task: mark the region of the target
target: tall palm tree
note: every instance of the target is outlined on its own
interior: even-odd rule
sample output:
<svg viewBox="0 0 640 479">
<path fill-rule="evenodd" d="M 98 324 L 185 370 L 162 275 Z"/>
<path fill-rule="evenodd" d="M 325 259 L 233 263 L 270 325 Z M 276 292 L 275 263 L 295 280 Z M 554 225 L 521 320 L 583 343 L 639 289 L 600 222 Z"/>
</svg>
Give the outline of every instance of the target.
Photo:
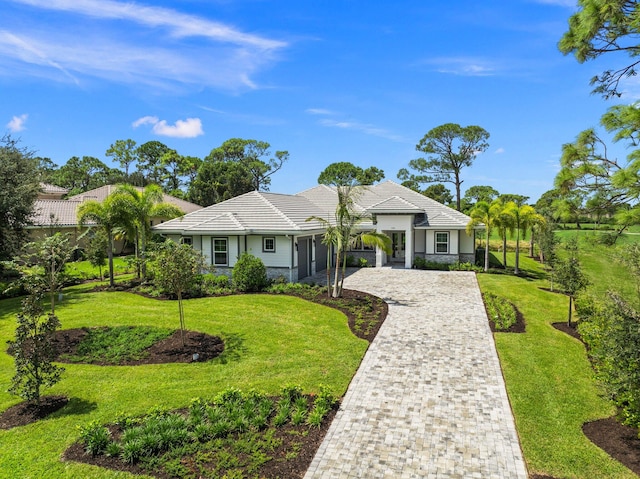
<svg viewBox="0 0 640 479">
<path fill-rule="evenodd" d="M 516 251 L 514 272 L 517 276 L 519 273 L 519 252 L 521 232 L 523 240 L 526 236 L 526 233 L 532 224 L 539 222 L 542 219 L 541 215 L 537 214 L 533 207 L 525 204 L 519 205 L 514 202 L 509 202 L 505 207 L 505 211 L 511 215 L 514 221 L 513 225 L 516 233 Z"/>
<path fill-rule="evenodd" d="M 114 197 L 110 194 L 102 203 L 94 200 L 89 200 L 82 203 L 78 208 L 77 215 L 79 224 L 82 225 L 87 221 L 92 221 L 96 223 L 98 227 L 102 229 L 108 239 L 108 251 L 109 283 L 112 288 L 114 285 L 114 273 L 113 262 L 114 240 L 114 229 L 123 223 L 122 211 L 114 205 Z"/>
<path fill-rule="evenodd" d="M 507 237 L 512 236 L 515 232 L 515 219 L 504 203 L 501 203 L 500 210 L 496 219 L 495 220 L 495 225 L 502 240 L 502 247 L 503 257 L 502 262 L 505 269 L 507 268 Z"/>
<path fill-rule="evenodd" d="M 151 236 L 151 218 L 160 217 L 168 219 L 184 215 L 183 211 L 177 207 L 164 201 L 162 189 L 156 185 L 148 185 L 142 190 L 130 185 L 119 185 L 113 194 L 115 203 L 125 219 L 123 226 L 128 236 L 134 236 L 135 253 L 138 266 L 138 277 L 146 275 L 146 266 L 145 262 L 147 241 Z"/>
<path fill-rule="evenodd" d="M 469 215 L 471 219 L 466 228 L 467 234 L 471 234 L 474 228 L 480 224 L 484 224 L 486 233 L 486 238 L 484 267 L 484 271 L 487 272 L 489 268 L 489 240 L 492 232 L 495 227 L 499 217 L 502 212 L 502 202 L 499 200 L 494 200 L 493 202 L 489 203 L 485 201 L 479 201 L 470 212 Z"/>
</svg>

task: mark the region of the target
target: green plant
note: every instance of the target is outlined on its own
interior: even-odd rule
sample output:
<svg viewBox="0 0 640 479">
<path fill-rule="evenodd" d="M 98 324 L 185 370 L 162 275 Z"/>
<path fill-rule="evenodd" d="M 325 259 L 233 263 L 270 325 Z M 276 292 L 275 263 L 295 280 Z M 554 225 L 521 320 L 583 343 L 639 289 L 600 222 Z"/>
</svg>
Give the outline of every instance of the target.
<svg viewBox="0 0 640 479">
<path fill-rule="evenodd" d="M 361 257 L 359 258 L 358 259 L 358 264 L 357 266 L 361 268 L 365 268 L 369 266 L 367 258 Z"/>
<path fill-rule="evenodd" d="M 43 295 L 42 290 L 35 288 L 22 302 L 22 312 L 16 315 L 17 325 L 15 332 L 15 339 L 8 341 L 10 351 L 14 358 L 15 373 L 11 380 L 9 392 L 29 401 L 33 401 L 38 405 L 40 404 L 41 388 L 53 386 L 60 381 L 63 368 L 54 364 L 56 353 L 53 341 L 55 330 L 60 327 L 60 320 L 51 312 L 45 315 L 41 303 Z"/>
<path fill-rule="evenodd" d="M 254 256 L 247 252 L 243 252 L 238 259 L 232 270 L 232 278 L 234 287 L 241 292 L 260 292 L 268 286 L 268 280 L 265 266 L 261 259 Z"/>
<path fill-rule="evenodd" d="M 506 331 L 517 322 L 517 313 L 514 305 L 506 299 L 490 292 L 483 293 L 483 298 L 489 319 L 493 322 L 497 331 Z"/>
<path fill-rule="evenodd" d="M 92 421 L 84 426 L 80 427 L 80 438 L 84 445 L 85 451 L 93 456 L 100 455 L 106 451 L 111 439 L 110 433 L 108 429 L 97 421 Z"/>
</svg>

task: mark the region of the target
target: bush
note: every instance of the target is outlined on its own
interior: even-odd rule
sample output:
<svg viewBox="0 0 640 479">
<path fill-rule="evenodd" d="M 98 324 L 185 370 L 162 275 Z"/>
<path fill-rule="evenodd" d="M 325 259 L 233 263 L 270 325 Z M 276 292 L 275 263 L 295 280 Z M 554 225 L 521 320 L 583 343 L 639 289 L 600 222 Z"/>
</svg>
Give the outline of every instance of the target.
<svg viewBox="0 0 640 479">
<path fill-rule="evenodd" d="M 433 261 L 429 261 L 424 258 L 420 257 L 416 257 L 413 263 L 413 267 L 416 269 L 426 270 L 430 270 L 449 271 L 449 263 L 442 263 Z"/>
<path fill-rule="evenodd" d="M 232 275 L 233 285 L 239 292 L 259 292 L 265 289 L 269 284 L 266 272 L 266 268 L 262 260 L 244 251 L 233 268 Z"/>
<path fill-rule="evenodd" d="M 369 266 L 368 264 L 368 260 L 366 258 L 362 257 L 361 256 L 358 260 L 358 267 L 363 268 L 365 268 Z"/>
<path fill-rule="evenodd" d="M 462 263 L 458 261 L 448 266 L 450 271 L 467 271 L 482 272 L 484 271 L 483 267 L 473 264 L 469 262 L 464 262 Z"/>
<path fill-rule="evenodd" d="M 516 323 L 517 317 L 515 306 L 504 298 L 498 296 L 492 293 L 484 293 L 483 298 L 489 319 L 494 323 L 496 330 L 501 331 L 507 330 Z"/>
</svg>

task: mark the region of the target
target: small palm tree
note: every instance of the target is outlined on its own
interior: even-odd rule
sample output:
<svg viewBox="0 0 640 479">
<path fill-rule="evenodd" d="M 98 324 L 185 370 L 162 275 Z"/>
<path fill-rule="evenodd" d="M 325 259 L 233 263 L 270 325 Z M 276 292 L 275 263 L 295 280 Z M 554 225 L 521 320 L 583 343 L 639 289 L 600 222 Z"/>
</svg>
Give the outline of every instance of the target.
<svg viewBox="0 0 640 479">
<path fill-rule="evenodd" d="M 137 276 L 146 275 L 146 266 L 145 262 L 147 241 L 151 236 L 151 218 L 160 217 L 169 219 L 180 216 L 185 213 L 177 207 L 164 201 L 162 189 L 156 185 L 148 185 L 142 191 L 131 185 L 120 185 L 113 194 L 114 200 L 124 219 L 122 226 L 127 236 L 135 238 L 134 244 L 136 258 L 138 266 Z"/>
<path fill-rule="evenodd" d="M 107 252 L 108 256 L 109 278 L 109 283 L 112 288 L 114 285 L 114 273 L 113 262 L 114 240 L 114 229 L 123 222 L 122 213 L 114 204 L 114 200 L 111 194 L 101 203 L 94 200 L 85 201 L 79 207 L 77 212 L 78 222 L 81 225 L 88 221 L 92 221 L 96 223 L 98 227 L 102 229 L 108 240 L 108 247 Z"/>
<path fill-rule="evenodd" d="M 466 227 L 467 234 L 471 234 L 474 228 L 480 224 L 484 224 L 486 233 L 486 238 L 484 266 L 484 271 L 487 272 L 489 268 L 489 240 L 492 232 L 495 227 L 499 217 L 502 212 L 502 202 L 499 200 L 494 200 L 493 202 L 489 203 L 485 201 L 479 201 L 469 213 L 471 220 Z"/>
<path fill-rule="evenodd" d="M 495 220 L 495 225 L 502 240 L 502 245 L 503 257 L 502 262 L 505 269 L 507 268 L 507 236 L 513 236 L 515 229 L 515 224 L 514 217 L 508 209 L 507 209 L 505 204 L 501 203 L 500 210 L 496 219 Z"/>
</svg>

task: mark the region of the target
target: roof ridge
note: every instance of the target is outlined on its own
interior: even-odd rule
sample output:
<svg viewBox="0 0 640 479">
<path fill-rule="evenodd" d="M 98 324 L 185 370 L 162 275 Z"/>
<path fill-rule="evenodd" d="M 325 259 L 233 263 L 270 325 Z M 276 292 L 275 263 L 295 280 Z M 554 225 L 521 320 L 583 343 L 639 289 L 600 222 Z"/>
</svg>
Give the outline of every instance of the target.
<svg viewBox="0 0 640 479">
<path fill-rule="evenodd" d="M 290 225 L 295 229 L 300 229 L 298 225 L 294 222 L 276 206 L 267 198 L 261 192 L 255 191 L 254 193 L 264 202 L 277 214 L 282 218 Z M 296 196 L 294 195 L 286 195 L 289 196 Z"/>
<path fill-rule="evenodd" d="M 239 228 L 245 229 L 244 225 L 237 216 L 237 214 L 233 212 L 227 212 L 218 216 L 223 216 L 225 215 L 229 217 Z"/>
</svg>

